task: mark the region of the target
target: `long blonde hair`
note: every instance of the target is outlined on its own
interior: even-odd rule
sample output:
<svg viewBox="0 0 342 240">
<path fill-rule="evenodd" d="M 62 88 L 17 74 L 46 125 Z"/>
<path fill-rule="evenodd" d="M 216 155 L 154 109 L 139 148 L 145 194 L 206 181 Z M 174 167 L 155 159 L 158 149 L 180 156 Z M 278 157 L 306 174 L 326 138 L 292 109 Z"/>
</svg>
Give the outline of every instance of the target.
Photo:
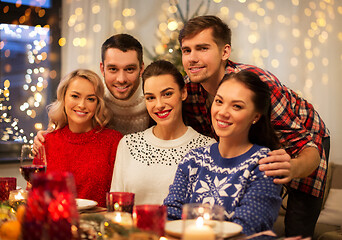
<svg viewBox="0 0 342 240">
<path fill-rule="evenodd" d="M 98 100 L 98 102 L 93 119 L 93 127 L 98 126 L 103 127 L 107 125 L 110 120 L 109 112 L 105 105 L 104 96 L 104 85 L 102 81 L 98 75 L 94 72 L 90 70 L 84 69 L 77 69 L 64 77 L 60 82 L 57 89 L 57 99 L 51 104 L 47 106 L 48 113 L 49 119 L 49 125 L 54 125 L 55 130 L 63 127 L 68 124 L 67 116 L 64 109 L 65 105 L 65 95 L 68 87 L 73 80 L 77 77 L 85 79 L 92 83 L 95 89 L 95 94 Z"/>
</svg>

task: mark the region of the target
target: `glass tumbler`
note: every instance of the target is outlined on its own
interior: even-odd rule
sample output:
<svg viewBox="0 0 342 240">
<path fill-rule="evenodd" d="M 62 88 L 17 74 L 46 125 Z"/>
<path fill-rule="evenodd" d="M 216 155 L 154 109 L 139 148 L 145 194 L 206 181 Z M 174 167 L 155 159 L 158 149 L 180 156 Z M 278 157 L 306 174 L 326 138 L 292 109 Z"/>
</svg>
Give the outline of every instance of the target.
<svg viewBox="0 0 342 240">
<path fill-rule="evenodd" d="M 146 231 L 151 232 L 159 236 L 163 236 L 165 232 L 164 230 L 167 216 L 167 207 L 163 205 L 138 205 L 134 207 L 133 214 L 133 221 L 136 227 L 142 230 Z"/>
<path fill-rule="evenodd" d="M 201 240 L 214 240 L 223 239 L 223 231 L 224 211 L 224 207 L 216 205 L 212 206 L 208 204 L 196 203 L 190 203 L 183 206 L 182 217 L 183 226 L 182 229 L 182 240 L 190 240 L 194 239 Z"/>
<path fill-rule="evenodd" d="M 9 198 L 10 191 L 14 190 L 16 189 L 17 179 L 14 177 L 0 177 L 0 202 L 3 201 L 7 201 Z"/>
<path fill-rule="evenodd" d="M 68 239 L 79 239 L 79 215 L 77 209 L 75 198 L 75 183 L 72 174 L 65 172 L 51 172 L 49 173 L 38 173 L 33 176 L 32 181 L 32 188 L 29 192 L 24 220 L 22 230 L 22 235 L 23 239 L 29 240 L 33 239 L 37 240 Z"/>
<path fill-rule="evenodd" d="M 107 211 L 109 212 L 113 212 L 117 211 L 122 212 L 126 212 L 132 214 L 133 210 L 135 193 L 125 192 L 108 192 L 106 195 L 106 199 Z"/>
</svg>

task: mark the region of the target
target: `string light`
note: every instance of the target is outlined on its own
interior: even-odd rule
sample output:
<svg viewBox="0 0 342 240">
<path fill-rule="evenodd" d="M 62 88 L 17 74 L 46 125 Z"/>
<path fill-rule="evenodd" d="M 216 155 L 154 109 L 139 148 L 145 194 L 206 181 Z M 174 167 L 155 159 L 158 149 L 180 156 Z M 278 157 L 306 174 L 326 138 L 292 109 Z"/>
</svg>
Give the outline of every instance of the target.
<svg viewBox="0 0 342 240">
<path fill-rule="evenodd" d="M 335 14 L 342 15 L 342 7 L 338 2 L 321 0 L 311 1 L 306 6 L 299 6 L 303 3 L 298 0 L 289 1 L 294 7 L 298 7 L 309 20 L 307 30 L 302 30 L 294 26 L 302 23 L 298 16 L 286 11 L 275 14 L 277 9 L 279 9 L 278 2 L 273 0 L 265 1 L 258 0 L 254 1 L 239 0 L 234 2 L 245 8 L 232 8 L 232 4 L 228 6 L 225 1 L 217 0 L 209 0 L 218 7 L 217 14 L 228 23 L 233 32 L 237 28 L 247 26 L 249 31 L 244 40 L 253 47 L 249 54 L 255 64 L 261 67 L 267 62 L 271 68 L 279 69 L 285 64 L 275 55 L 271 56 L 270 51 L 275 54 L 289 54 L 288 66 L 294 68 L 300 66 L 303 57 L 308 62 L 304 67 L 310 73 L 318 68 L 320 63 L 326 70 L 330 67 L 331 63 L 322 50 L 314 46 L 318 44 L 326 44 L 330 39 L 335 38 L 342 43 L 342 33 L 335 30 L 328 21 L 335 18 Z M 28 117 L 34 117 L 38 110 L 44 106 L 44 91 L 48 84 L 47 78 L 56 79 L 57 72 L 41 66 L 49 57 L 46 49 L 49 42 L 48 38 L 43 40 L 37 37 L 44 35 L 49 26 L 43 27 L 37 25 L 33 31 L 29 32 L 28 26 L 21 25 L 15 30 L 1 23 L 1 31 L 14 38 L 28 32 L 28 37 L 38 39 L 26 44 L 26 55 L 29 65 L 23 77 L 23 82 L 21 88 L 28 96 L 20 105 L 19 110 Z M 145 51 L 151 60 L 164 59 L 171 61 L 182 71 L 181 54 L 178 39 L 179 30 L 184 26 L 185 16 L 189 18 L 194 17 L 188 12 L 184 12 L 179 2 L 189 2 L 189 0 L 182 1 L 168 1 L 162 4 L 161 13 L 158 17 L 159 23 L 156 27 L 156 35 L 159 41 L 153 48 L 153 52 Z M 77 7 L 67 19 L 67 25 L 76 33 L 74 39 L 69 39 L 65 36 L 57 40 L 60 47 L 70 44 L 78 48 L 85 48 L 92 44 L 92 40 L 87 38 L 86 31 L 88 27 L 95 33 L 99 33 L 107 27 L 97 23 L 92 26 L 85 25 L 86 11 L 81 7 Z M 138 25 L 136 21 L 137 10 L 123 3 L 124 0 L 108 0 L 108 6 L 117 11 L 118 18 L 109 23 L 113 29 L 113 34 L 117 33 L 133 31 Z M 8 133 L 15 135 L 25 131 L 19 127 L 21 119 L 14 119 L 8 111 L 13 108 L 7 104 L 13 96 L 11 79 L 7 79 L 0 89 L 0 121 L 12 124 L 17 129 L 5 128 Z M 263 38 L 261 34 L 263 28 L 271 27 L 272 24 L 287 27 L 292 27 L 290 31 L 280 30 L 275 33 L 280 41 L 268 49 L 257 47 Z M 26 9 L 24 14 L 16 22 L 25 24 L 36 11 L 39 18 L 46 15 L 45 10 L 40 7 Z M 208 1 L 203 1 L 202 6 L 196 6 L 197 2 L 193 1 L 190 5 L 198 10 L 197 15 L 207 14 L 209 6 Z M 11 50 L 6 48 L 6 42 L 1 39 L 0 48 L 5 60 L 14 54 Z M 104 11 L 104 7 L 99 3 L 93 3 L 90 9 L 92 14 L 99 15 Z M 313 83 L 313 79 L 306 80 L 304 95 L 310 99 Z M 288 49 L 284 41 L 292 38 L 301 42 L 301 46 Z M 88 54 L 79 54 L 76 59 L 79 64 L 87 63 Z M 329 75 L 323 72 L 320 81 L 324 84 L 329 84 Z M 296 82 L 299 78 L 293 74 L 289 74 L 288 80 L 292 83 Z M 4 6 L 1 14 L 10 14 L 10 7 Z M 3 69 L 7 72 L 11 72 L 13 68 L 11 64 L 7 64 Z M 233 49 L 237 53 L 242 53 L 245 49 Z M 18 0 L 17 7 L 22 6 Z M 342 61 L 342 53 L 338 57 Z"/>
<path fill-rule="evenodd" d="M 2 39 L 5 39 L 1 47 L 4 51 L 4 56 L 7 58 L 11 58 L 13 46 L 6 44 L 11 42 L 11 39 L 21 39 L 20 42 L 27 42 L 23 50 L 26 51 L 27 67 L 23 75 L 24 80 L 22 83 L 23 94 L 20 94 L 20 98 L 17 97 L 19 93 L 13 94 L 15 91 L 15 87 L 18 83 L 18 78 L 14 79 L 11 75 L 5 80 L 0 92 L 0 122 L 2 126 L 1 133 L 1 141 L 14 140 L 20 140 L 26 142 L 33 141 L 29 138 L 32 134 L 19 127 L 25 122 L 25 115 L 31 119 L 36 119 L 37 115 L 37 110 L 41 111 L 44 110 L 44 105 L 46 96 L 46 92 L 44 90 L 47 86 L 42 85 L 45 79 L 48 75 L 48 69 L 45 67 L 49 65 L 44 62 L 48 58 L 48 54 L 49 28 L 45 28 L 40 26 L 31 27 L 23 25 L 0 24 L 0 28 Z M 13 114 L 12 104 L 18 104 L 18 101 L 24 101 L 19 104 L 18 108 L 23 115 Z M 8 74 L 12 71 L 12 66 L 8 65 L 5 69 Z M 32 129 L 35 129 L 35 123 L 31 120 Z M 19 99 L 17 101 L 10 100 L 14 98 Z M 16 50 L 21 47 L 16 46 Z M 14 115 L 19 115 L 15 119 Z"/>
</svg>

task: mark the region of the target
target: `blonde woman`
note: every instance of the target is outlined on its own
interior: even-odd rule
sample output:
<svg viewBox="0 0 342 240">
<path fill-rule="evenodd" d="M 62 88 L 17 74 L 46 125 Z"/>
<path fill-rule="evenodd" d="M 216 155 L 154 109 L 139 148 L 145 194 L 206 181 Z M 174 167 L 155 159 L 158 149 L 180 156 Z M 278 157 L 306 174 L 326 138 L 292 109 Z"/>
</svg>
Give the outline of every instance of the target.
<svg viewBox="0 0 342 240">
<path fill-rule="evenodd" d="M 57 90 L 57 100 L 48 106 L 48 113 L 50 124 L 56 129 L 46 135 L 44 144 L 47 156 L 47 171 L 66 171 L 71 172 L 74 176 L 76 184 L 78 198 L 92 199 L 98 202 L 100 206 L 105 206 L 105 195 L 110 189 L 113 170 L 117 147 L 122 135 L 117 131 L 106 128 L 106 125 L 109 121 L 109 116 L 103 99 L 104 93 L 104 86 L 101 80 L 97 74 L 89 70 L 80 69 L 72 72 L 62 79 Z"/>
</svg>

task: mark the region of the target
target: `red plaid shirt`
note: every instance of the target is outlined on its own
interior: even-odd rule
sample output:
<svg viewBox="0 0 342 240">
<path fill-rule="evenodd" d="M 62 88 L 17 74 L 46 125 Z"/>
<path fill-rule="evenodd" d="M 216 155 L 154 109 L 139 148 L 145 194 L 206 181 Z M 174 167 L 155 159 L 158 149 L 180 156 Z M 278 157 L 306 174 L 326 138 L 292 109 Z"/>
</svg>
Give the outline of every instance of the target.
<svg viewBox="0 0 342 240">
<path fill-rule="evenodd" d="M 318 197 L 323 197 L 327 168 L 326 157 L 323 148 L 322 142 L 323 138 L 329 136 L 329 131 L 317 112 L 314 110 L 313 106 L 304 99 L 298 96 L 298 94 L 280 83 L 280 81 L 271 73 L 251 65 L 241 64 L 228 61 L 226 69 L 226 73 L 237 72 L 243 70 L 248 70 L 259 75 L 262 81 L 266 82 L 269 86 L 272 94 L 271 99 L 273 110 L 271 116 L 271 120 L 275 130 L 279 133 L 280 141 L 289 155 L 293 158 L 305 147 L 312 146 L 318 149 L 321 157 L 321 161 L 318 168 L 309 176 L 303 179 L 293 179 L 289 184 L 290 187 L 312 195 Z M 200 84 L 194 83 L 189 83 L 188 78 L 186 78 L 187 83 L 188 97 L 184 105 L 184 111 L 187 124 L 193 127 L 196 131 L 209 136 L 216 137 L 211 122 L 210 111 L 210 107 L 207 102 L 208 94 Z"/>
</svg>

